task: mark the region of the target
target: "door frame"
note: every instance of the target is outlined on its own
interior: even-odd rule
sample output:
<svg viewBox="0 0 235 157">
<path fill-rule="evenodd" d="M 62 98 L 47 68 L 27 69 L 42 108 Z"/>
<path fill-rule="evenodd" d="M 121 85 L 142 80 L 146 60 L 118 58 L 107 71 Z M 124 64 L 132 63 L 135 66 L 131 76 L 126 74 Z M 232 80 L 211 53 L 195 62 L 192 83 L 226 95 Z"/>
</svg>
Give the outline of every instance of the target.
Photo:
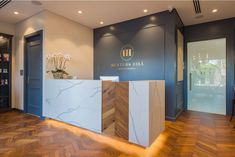
<svg viewBox="0 0 235 157">
<path fill-rule="evenodd" d="M 189 92 L 189 86 L 188 88 L 189 83 L 188 80 L 189 82 L 188 77 L 188 70 L 189 72 L 188 67 L 188 43 L 196 42 L 207 41 L 221 39 L 225 39 L 225 66 L 226 64 L 225 73 L 226 73 L 225 80 L 225 115 L 227 115 L 227 88 L 228 90 L 227 80 L 228 68 L 227 70 L 228 66 L 227 68 L 228 63 L 226 62 L 228 62 L 227 59 L 227 38 L 225 37 L 220 37 L 216 38 L 207 39 L 203 40 L 205 39 L 202 40 L 188 41 L 184 44 L 186 44 L 186 60 L 185 58 L 186 62 L 185 68 L 186 70 L 186 81 L 187 79 L 186 84 L 187 82 L 186 87 L 187 87 L 186 90 L 187 100 L 186 98 L 187 109 L 188 111 L 188 104 L 189 106 L 188 102 L 189 100 L 188 96 Z M 212 114 L 218 114 L 216 113 L 209 113 Z M 203 111 L 199 111 L 197 112 L 201 112 Z M 206 111 L 205 113 L 207 113 Z"/>
<path fill-rule="evenodd" d="M 230 100 L 229 102 L 231 91 L 230 93 L 229 87 L 230 89 L 230 85 L 229 81 L 230 77 L 229 73 L 230 67 L 228 67 L 229 60 L 228 56 L 229 58 L 228 52 L 229 54 L 229 46 L 228 37 L 223 35 L 219 36 L 206 38 L 202 38 L 195 40 L 185 40 L 184 43 L 184 76 L 184 80 L 187 80 L 184 83 L 184 109 L 187 110 L 188 110 L 188 76 L 187 77 L 188 73 L 188 48 L 187 44 L 190 42 L 194 42 L 210 40 L 217 39 L 222 39 L 222 38 L 226 40 L 226 55 L 225 53 L 226 61 L 226 84 L 225 89 L 226 93 L 226 115 L 230 115 L 229 108 L 231 105 Z"/>
<path fill-rule="evenodd" d="M 22 110 L 26 113 L 28 112 L 27 109 L 28 105 L 27 98 L 27 78 L 28 74 L 27 67 L 27 63 L 28 59 L 27 54 L 28 53 L 27 50 L 27 39 L 28 39 L 35 36 L 40 36 L 41 40 L 42 50 L 42 57 L 43 55 L 43 30 L 40 30 L 35 32 L 24 36 L 24 73 L 23 71 L 24 79 L 24 110 Z M 41 93 L 42 91 L 42 100 L 41 102 L 43 103 L 43 66 L 42 68 L 42 72 L 41 81 L 42 79 L 41 83 L 42 87 Z M 42 103 L 40 106 L 40 118 L 44 118 L 42 116 L 42 108 L 43 104 Z M 41 59 L 43 65 L 43 56 Z"/>
</svg>

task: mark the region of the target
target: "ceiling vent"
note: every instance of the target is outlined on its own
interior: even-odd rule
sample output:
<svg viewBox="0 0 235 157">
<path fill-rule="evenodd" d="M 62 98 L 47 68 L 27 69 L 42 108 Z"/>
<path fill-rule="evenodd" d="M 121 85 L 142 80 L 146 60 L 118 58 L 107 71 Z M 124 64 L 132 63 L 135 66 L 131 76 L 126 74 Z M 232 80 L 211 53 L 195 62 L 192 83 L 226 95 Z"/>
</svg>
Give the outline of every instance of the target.
<svg viewBox="0 0 235 157">
<path fill-rule="evenodd" d="M 0 0 L 0 10 L 2 8 L 10 2 L 12 0 Z"/>
<path fill-rule="evenodd" d="M 197 14 L 201 14 L 201 9 L 199 0 L 193 0 L 194 7 L 196 15 Z"/>
</svg>

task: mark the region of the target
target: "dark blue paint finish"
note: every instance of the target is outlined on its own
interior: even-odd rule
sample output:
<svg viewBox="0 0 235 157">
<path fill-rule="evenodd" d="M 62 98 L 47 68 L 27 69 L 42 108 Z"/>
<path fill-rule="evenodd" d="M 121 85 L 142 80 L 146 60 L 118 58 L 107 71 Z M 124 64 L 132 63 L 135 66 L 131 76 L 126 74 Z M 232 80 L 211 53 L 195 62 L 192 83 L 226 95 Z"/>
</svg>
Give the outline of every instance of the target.
<svg viewBox="0 0 235 157">
<path fill-rule="evenodd" d="M 175 115 L 176 115 L 174 120 L 178 117 L 183 110 L 184 108 L 183 109 L 184 103 L 184 79 L 183 81 L 176 81 L 176 91 L 175 89 L 176 93 L 175 92 L 176 96 L 176 106 L 174 107 L 175 111 Z M 174 15 L 176 25 L 175 26 L 176 28 L 175 32 L 177 33 L 177 28 L 178 29 L 180 30 L 183 35 L 183 31 L 184 27 L 183 23 L 180 18 L 178 14 L 175 17 Z M 176 37 L 176 52 L 177 52 L 178 47 L 177 42 L 178 44 L 177 38 L 177 34 L 174 36 Z M 176 77 L 175 79 L 177 80 L 177 74 L 176 72 Z M 176 66 L 177 64 L 177 58 L 176 60 Z M 178 54 L 176 53 L 176 57 Z"/>
<path fill-rule="evenodd" d="M 226 113 L 227 115 L 231 114 L 232 100 L 233 96 L 234 76 L 234 62 L 235 42 L 235 32 L 234 34 L 235 26 L 235 18 L 230 18 L 232 19 L 228 19 L 211 22 L 202 24 L 194 25 L 185 27 L 184 33 L 185 41 L 185 52 L 184 56 L 185 68 L 187 64 L 187 42 L 199 41 L 203 40 L 207 40 L 221 38 L 226 38 L 226 60 L 227 62 L 226 67 L 227 65 L 226 71 L 227 69 L 226 76 L 227 74 L 226 83 L 226 105 L 227 103 L 226 109 Z M 185 99 L 184 102 L 185 102 L 184 106 L 187 110 L 187 93 L 185 92 L 184 95 Z M 187 81 L 184 82 L 184 91 L 186 91 L 187 91 Z M 185 81 L 187 77 L 187 67 L 184 74 Z"/>
<path fill-rule="evenodd" d="M 42 71 L 43 73 L 42 66 L 42 31 L 39 31 L 35 33 L 25 37 L 25 78 L 24 76 L 25 82 L 25 97 L 24 101 L 25 101 L 24 111 L 28 113 L 36 115 L 41 117 L 42 115 L 42 81 L 43 76 Z"/>
<path fill-rule="evenodd" d="M 94 30 L 94 78 L 98 80 L 100 75 L 111 75 L 120 76 L 120 80 L 165 80 L 166 86 L 166 118 L 174 120 L 178 112 L 176 100 L 176 89 L 177 85 L 176 76 L 176 60 L 177 55 L 176 36 L 176 30 L 183 27 L 183 25 L 175 9 L 171 12 L 165 11 L 163 12 L 147 16 L 100 28 Z M 125 62 L 120 59 L 120 51 L 125 44 L 131 44 L 135 50 L 135 55 L 131 61 L 132 62 L 139 61 L 143 61 L 145 66 L 141 67 L 136 70 L 117 70 L 110 67 L 111 63 L 120 63 Z"/>
<path fill-rule="evenodd" d="M 183 81 L 179 81 L 178 83 L 177 81 L 176 88 L 176 106 L 175 111 L 177 114 L 181 113 L 182 109 L 183 109 L 184 99 L 184 92 L 183 87 L 184 89 L 184 83 Z"/>
<path fill-rule="evenodd" d="M 100 54 L 95 59 L 102 60 L 107 57 L 107 60 L 101 62 L 95 66 L 96 72 L 95 78 L 98 79 L 100 75 L 114 75 L 120 76 L 120 80 L 131 80 L 160 79 L 164 79 L 164 30 L 159 26 L 142 29 L 138 32 L 121 33 L 116 35 L 112 35 L 106 36 L 100 39 L 96 46 L 96 54 Z M 134 70 L 120 70 L 116 68 L 111 67 L 111 64 L 116 63 L 137 62 L 141 62 L 145 63 L 143 67 L 138 67 Z M 134 57 L 129 61 L 122 60 L 120 56 L 120 52 L 123 46 L 130 45 L 134 48 Z M 131 36 L 131 38 L 127 42 L 126 38 Z M 156 71 L 158 75 L 153 75 Z M 157 43 L 154 41 L 160 41 Z"/>
</svg>

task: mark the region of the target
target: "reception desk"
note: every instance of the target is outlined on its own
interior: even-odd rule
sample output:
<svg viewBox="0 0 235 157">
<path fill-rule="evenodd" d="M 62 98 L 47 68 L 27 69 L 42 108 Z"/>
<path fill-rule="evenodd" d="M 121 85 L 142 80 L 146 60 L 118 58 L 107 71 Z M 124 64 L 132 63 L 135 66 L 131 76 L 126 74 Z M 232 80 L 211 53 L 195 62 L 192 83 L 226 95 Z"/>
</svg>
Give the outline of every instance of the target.
<svg viewBox="0 0 235 157">
<path fill-rule="evenodd" d="M 43 116 L 45 117 L 54 119 L 74 125 L 99 133 L 102 133 L 123 138 L 133 143 L 147 147 L 151 145 L 152 143 L 165 128 L 165 83 L 163 80 L 141 81 L 114 82 L 95 80 L 46 80 L 45 85 L 45 100 L 43 106 Z"/>
</svg>

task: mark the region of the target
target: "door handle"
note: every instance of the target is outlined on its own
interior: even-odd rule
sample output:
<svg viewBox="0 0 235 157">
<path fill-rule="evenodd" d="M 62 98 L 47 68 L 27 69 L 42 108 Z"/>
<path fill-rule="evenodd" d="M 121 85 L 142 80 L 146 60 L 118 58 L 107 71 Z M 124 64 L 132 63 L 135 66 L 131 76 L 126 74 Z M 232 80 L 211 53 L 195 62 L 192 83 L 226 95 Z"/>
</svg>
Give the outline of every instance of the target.
<svg viewBox="0 0 235 157">
<path fill-rule="evenodd" d="M 192 89 L 192 73 L 190 73 L 189 78 L 189 88 L 191 92 Z"/>
</svg>

